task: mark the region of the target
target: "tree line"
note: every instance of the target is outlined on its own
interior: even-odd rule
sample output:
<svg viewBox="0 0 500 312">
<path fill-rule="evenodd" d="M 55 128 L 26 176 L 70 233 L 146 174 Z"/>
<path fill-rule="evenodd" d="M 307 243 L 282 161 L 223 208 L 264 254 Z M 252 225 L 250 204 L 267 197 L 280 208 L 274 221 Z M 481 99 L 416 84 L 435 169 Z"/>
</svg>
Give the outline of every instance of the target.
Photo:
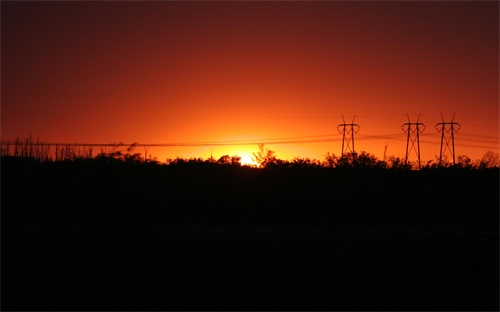
<svg viewBox="0 0 500 312">
<path fill-rule="evenodd" d="M 125 148 L 121 142 L 106 150 L 102 149 L 96 154 L 92 146 L 78 145 L 70 145 L 52 146 L 39 141 L 35 141 L 30 137 L 24 140 L 17 139 L 13 142 L 2 143 L 1 158 L 23 158 L 38 162 L 47 162 L 92 160 L 109 162 L 114 161 L 129 163 L 144 163 L 173 166 L 196 165 L 220 165 L 240 167 L 269 168 L 303 167 L 314 168 L 364 168 L 387 169 L 422 169 L 445 168 L 480 169 L 500 168 L 500 152 L 487 151 L 481 159 L 474 160 L 465 155 L 459 155 L 456 162 L 452 162 L 445 154 L 440 160 L 438 156 L 433 160 L 423 161 L 409 161 L 403 158 L 395 156 L 390 156 L 385 159 L 379 159 L 375 155 L 365 151 L 346 153 L 342 155 L 338 155 L 327 153 L 323 160 L 313 159 L 306 157 L 296 157 L 290 160 L 284 160 L 279 158 L 274 151 L 269 149 L 263 144 L 259 144 L 259 150 L 253 153 L 252 158 L 256 165 L 242 164 L 240 156 L 227 154 L 217 158 L 211 156 L 207 158 L 195 157 L 188 158 L 182 157 L 168 158 L 163 162 L 150 155 L 135 152 L 137 142 Z"/>
</svg>

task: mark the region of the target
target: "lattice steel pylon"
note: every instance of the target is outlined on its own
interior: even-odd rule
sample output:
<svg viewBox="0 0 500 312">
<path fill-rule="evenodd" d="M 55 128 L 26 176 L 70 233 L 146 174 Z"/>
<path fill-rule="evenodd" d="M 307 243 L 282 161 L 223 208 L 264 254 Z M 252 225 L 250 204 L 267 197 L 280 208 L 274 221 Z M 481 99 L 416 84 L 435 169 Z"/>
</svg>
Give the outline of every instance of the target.
<svg viewBox="0 0 500 312">
<path fill-rule="evenodd" d="M 458 123 L 453 121 L 455 116 L 454 112 L 451 122 L 445 122 L 442 113 L 441 113 L 442 122 L 436 124 L 435 127 L 438 132 L 441 132 L 441 141 L 440 148 L 439 165 L 442 161 L 443 154 L 446 150 L 450 151 L 453 162 L 455 165 L 455 158 L 454 137 L 454 133 L 458 131 L 461 127 Z M 449 137 L 445 137 L 445 133 L 449 133 Z M 450 139 L 451 141 L 451 149 L 450 146 Z M 437 127 L 440 126 L 440 129 Z M 445 143 L 445 146 L 442 144 Z M 454 127 L 457 126 L 458 128 Z"/>
<path fill-rule="evenodd" d="M 343 123 L 338 125 L 337 130 L 343 135 L 342 144 L 342 152 L 341 154 L 342 156 L 350 150 L 353 155 L 354 155 L 355 151 L 354 146 L 354 134 L 358 132 L 360 128 L 358 124 L 353 123 L 356 115 L 354 115 L 351 123 L 349 124 L 346 123 L 343 115 L 342 114 Z"/>
<path fill-rule="evenodd" d="M 407 113 L 408 122 L 403 124 L 402 127 L 403 132 L 407 133 L 407 142 L 406 149 L 405 164 L 407 164 L 409 155 L 413 149 L 416 152 L 418 161 L 418 170 L 421 166 L 420 156 L 420 152 L 419 135 L 423 132 L 425 128 L 424 124 L 419 122 L 420 114 L 419 115 L 416 122 L 410 122 L 410 119 Z M 417 146 L 415 150 L 415 142 Z M 410 145 L 411 142 L 411 147 Z"/>
</svg>

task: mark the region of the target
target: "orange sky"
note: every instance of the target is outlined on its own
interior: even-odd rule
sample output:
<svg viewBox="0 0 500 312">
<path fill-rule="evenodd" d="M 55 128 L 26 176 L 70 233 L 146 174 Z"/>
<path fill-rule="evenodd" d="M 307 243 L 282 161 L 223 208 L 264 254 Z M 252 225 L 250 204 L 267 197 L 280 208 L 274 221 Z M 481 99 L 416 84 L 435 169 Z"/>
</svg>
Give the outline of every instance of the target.
<svg viewBox="0 0 500 312">
<path fill-rule="evenodd" d="M 439 154 L 440 133 L 434 128 L 443 115 L 447 123 L 454 115 L 461 128 L 455 135 L 455 153 L 478 160 L 488 150 L 499 152 L 499 3 L 495 1 L 424 1 L 363 2 L 359 1 L 279 2 L 257 1 L 186 2 L 180 1 L 15 2 L 1 1 L 1 140 L 32 136 L 46 142 L 110 143 L 114 142 L 169 143 L 215 142 L 203 146 L 153 148 L 149 150 L 161 160 L 176 157 L 205 157 L 257 152 L 257 142 L 264 143 L 282 159 L 305 157 L 323 160 L 326 153 L 341 154 L 342 137 L 336 127 L 344 121 L 356 123 L 361 127 L 355 137 L 355 151 L 368 151 L 381 159 L 384 154 L 405 157 L 406 135 L 400 127 L 407 121 L 416 122 L 418 115 L 426 128 L 420 138 L 421 159 L 432 160 Z M 219 145 L 227 141 L 252 144 L 248 145 Z"/>
</svg>

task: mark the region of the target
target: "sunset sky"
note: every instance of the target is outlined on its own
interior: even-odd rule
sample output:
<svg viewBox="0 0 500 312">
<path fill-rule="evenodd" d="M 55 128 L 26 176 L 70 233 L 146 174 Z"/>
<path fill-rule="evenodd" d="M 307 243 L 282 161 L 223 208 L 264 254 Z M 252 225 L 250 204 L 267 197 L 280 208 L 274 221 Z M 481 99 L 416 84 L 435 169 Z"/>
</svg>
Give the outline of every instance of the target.
<svg viewBox="0 0 500 312">
<path fill-rule="evenodd" d="M 81 1 L 1 1 L 1 140 L 9 140 L 31 136 L 47 142 L 173 144 L 185 145 L 149 149 L 160 161 L 176 157 L 219 157 L 223 155 L 250 155 L 258 150 L 257 143 L 263 143 L 281 159 L 308 158 L 324 160 L 326 153 L 341 155 L 342 137 L 337 128 L 339 124 L 355 122 L 360 127 L 355 136 L 355 150 L 368 152 L 382 159 L 384 154 L 405 157 L 406 135 L 401 127 L 405 122 L 418 120 L 426 126 L 420 137 L 421 159 L 432 161 L 439 152 L 441 135 L 435 128 L 443 113 L 444 122 L 457 121 L 461 127 L 455 134 L 455 153 L 479 160 L 487 151 L 499 152 L 499 1 L 277 1 L 152 1 Z"/>
</svg>

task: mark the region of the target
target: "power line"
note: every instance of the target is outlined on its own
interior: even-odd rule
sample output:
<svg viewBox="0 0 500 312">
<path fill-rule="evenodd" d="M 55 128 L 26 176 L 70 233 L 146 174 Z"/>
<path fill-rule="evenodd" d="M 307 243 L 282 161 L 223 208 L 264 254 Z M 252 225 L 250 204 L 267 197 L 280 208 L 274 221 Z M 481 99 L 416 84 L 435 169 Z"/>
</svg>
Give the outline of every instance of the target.
<svg viewBox="0 0 500 312">
<path fill-rule="evenodd" d="M 30 144 L 34 146 L 41 145 L 63 146 L 72 145 L 76 145 L 94 147 L 105 146 L 109 147 L 130 146 L 172 147 L 193 146 L 209 146 L 216 145 L 220 146 L 235 145 L 256 145 L 261 143 L 270 144 L 312 143 L 339 141 L 343 138 L 338 137 L 339 134 L 320 134 L 317 135 L 269 138 L 246 140 L 207 141 L 197 142 L 179 142 L 157 143 L 125 143 L 121 142 L 115 143 L 81 143 L 75 142 L 71 143 L 67 142 L 31 142 Z M 392 133 L 388 134 L 380 134 L 376 135 L 358 134 L 357 140 L 406 140 L 406 135 L 402 133 Z M 461 141 L 477 142 L 495 145 L 499 145 L 500 142 L 494 141 L 487 136 L 461 133 L 460 137 L 467 135 L 477 137 L 486 137 L 485 140 L 470 139 L 461 137 Z M 420 137 L 433 138 L 439 139 L 438 134 L 432 133 L 420 133 Z M 14 140 L 5 140 L 0 142 L 2 145 L 15 144 Z M 438 144 L 440 142 L 425 141 L 419 140 L 423 143 Z M 475 145 L 455 144 L 458 146 L 473 146 Z M 18 141 L 18 144 L 24 144 L 24 141 Z"/>
<path fill-rule="evenodd" d="M 186 147 L 209 146 L 221 146 L 244 145 L 257 145 L 262 143 L 269 144 L 285 144 L 308 143 L 312 143 L 329 142 L 340 141 L 340 138 L 331 138 L 329 139 L 289 140 L 279 140 L 271 141 L 267 140 L 251 141 L 236 141 L 202 142 L 176 143 L 126 143 L 77 143 L 45 142 L 33 142 L 29 144 L 32 146 L 75 146 L 98 147 L 116 147 L 125 146 L 168 147 Z M 1 141 L 0 145 L 14 145 L 15 141 Z M 19 145 L 25 145 L 21 140 Z"/>
</svg>

